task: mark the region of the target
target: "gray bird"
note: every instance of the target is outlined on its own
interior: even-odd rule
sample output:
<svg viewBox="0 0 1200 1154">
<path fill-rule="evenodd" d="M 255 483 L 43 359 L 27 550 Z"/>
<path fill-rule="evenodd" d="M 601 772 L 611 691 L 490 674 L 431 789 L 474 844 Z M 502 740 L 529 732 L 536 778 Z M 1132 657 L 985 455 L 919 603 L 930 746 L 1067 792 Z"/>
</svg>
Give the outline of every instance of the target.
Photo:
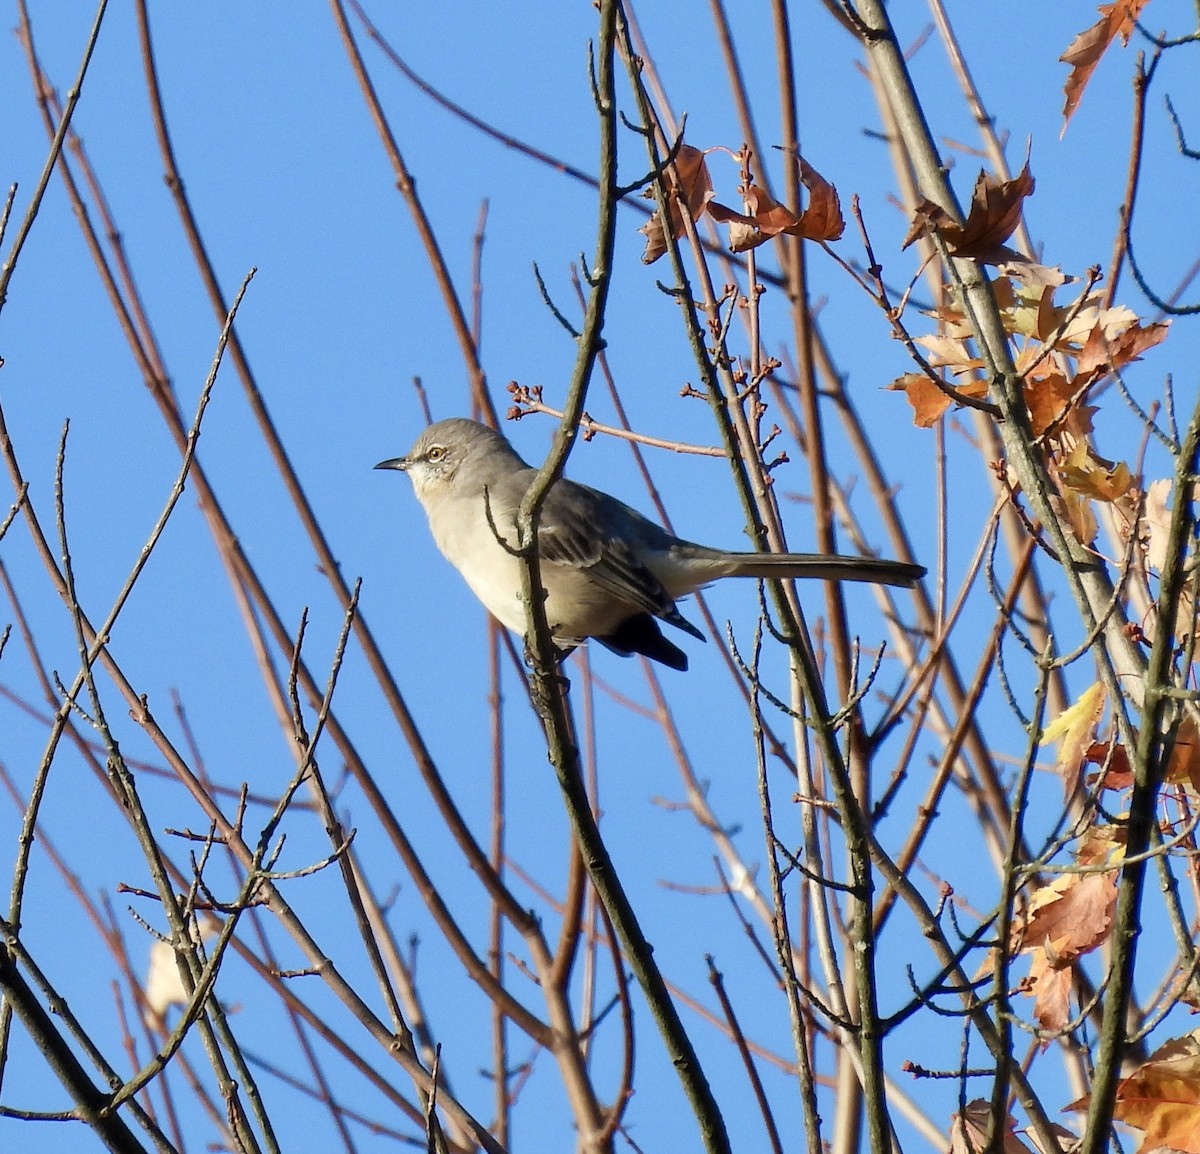
<svg viewBox="0 0 1200 1154">
<path fill-rule="evenodd" d="M 556 643 L 568 650 L 590 637 L 624 657 L 638 653 L 678 670 L 687 670 L 687 655 L 661 634 L 660 619 L 704 641 L 704 635 L 680 614 L 675 601 L 719 578 L 730 576 L 781 579 L 804 577 L 912 587 L 925 572 L 922 566 L 899 561 L 831 555 L 728 552 L 679 539 L 612 496 L 562 478 L 551 487 L 539 516 L 538 545 L 547 620 Z M 523 634 L 526 624 L 518 558 L 510 551 L 517 543 L 516 514 L 536 473 L 501 434 L 473 420 L 450 418 L 427 427 L 406 455 L 380 462 L 375 468 L 406 471 L 425 511 L 436 544 L 495 618 L 512 630 Z"/>
</svg>

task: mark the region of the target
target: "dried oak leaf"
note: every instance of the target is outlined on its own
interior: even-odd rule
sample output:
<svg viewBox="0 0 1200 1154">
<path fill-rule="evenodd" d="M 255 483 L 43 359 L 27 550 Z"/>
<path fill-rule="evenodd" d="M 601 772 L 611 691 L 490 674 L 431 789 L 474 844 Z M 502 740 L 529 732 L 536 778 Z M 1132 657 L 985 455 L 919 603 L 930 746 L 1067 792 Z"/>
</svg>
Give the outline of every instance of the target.
<svg viewBox="0 0 1200 1154">
<path fill-rule="evenodd" d="M 705 151 L 683 143 L 678 150 L 672 167 L 668 169 L 667 181 L 669 192 L 666 208 L 671 231 L 670 239 L 676 239 L 684 233 L 683 216 L 678 207 L 677 199 L 683 200 L 693 221 L 702 216 L 714 194 Z M 653 263 L 667 251 L 669 241 L 665 234 L 660 213 L 656 212 L 639 230 L 648 237 L 642 259 L 643 263 Z"/>
<path fill-rule="evenodd" d="M 1069 796 L 1076 788 L 1087 753 L 1095 739 L 1096 731 L 1106 703 L 1107 693 L 1102 683 L 1096 681 L 1043 729 L 1041 740 L 1045 742 L 1058 742 L 1055 769 L 1063 778 L 1065 795 Z"/>
<path fill-rule="evenodd" d="M 1020 222 L 1022 201 L 1034 191 L 1035 182 L 1027 162 L 1020 174 L 1009 180 L 1001 180 L 983 170 L 977 179 L 966 221 L 959 225 L 940 207 L 925 199 L 918 204 L 913 223 L 901 247 L 906 247 L 920 236 L 936 233 L 943 238 L 952 256 L 994 264 L 1010 262 L 1022 263 L 1023 258 L 1004 244 Z"/>
<path fill-rule="evenodd" d="M 946 410 L 955 402 L 953 397 L 941 389 L 924 373 L 906 373 L 889 384 L 888 389 L 904 391 L 908 400 L 914 411 L 914 424 L 921 428 L 931 427 Z M 953 387 L 956 391 L 971 397 L 982 398 L 986 393 L 986 382 L 975 379 Z"/>
<path fill-rule="evenodd" d="M 1064 88 L 1063 131 L 1076 108 L 1084 88 L 1100 59 L 1115 37 L 1120 35 L 1123 42 L 1127 44 L 1138 16 L 1148 0 L 1116 0 L 1099 6 L 1101 19 L 1084 31 L 1078 34 L 1059 59 L 1071 66 Z"/>
<path fill-rule="evenodd" d="M 802 158 L 798 158 L 801 179 L 809 191 L 809 204 L 799 215 L 775 200 L 762 188 L 751 186 L 743 191 L 743 213 L 714 201 L 708 207 L 713 220 L 729 224 L 729 247 L 732 252 L 741 252 L 754 248 L 781 234 L 795 235 L 806 239 L 823 241 L 839 239 L 845 229 L 836 189 Z"/>
</svg>

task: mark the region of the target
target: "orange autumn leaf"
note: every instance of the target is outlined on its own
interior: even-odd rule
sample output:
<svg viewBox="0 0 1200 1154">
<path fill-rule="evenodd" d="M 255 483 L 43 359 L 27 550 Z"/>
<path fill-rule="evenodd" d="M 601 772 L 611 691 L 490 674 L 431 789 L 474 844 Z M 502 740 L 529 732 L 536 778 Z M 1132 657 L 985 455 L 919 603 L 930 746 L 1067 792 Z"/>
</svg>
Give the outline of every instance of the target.
<svg viewBox="0 0 1200 1154">
<path fill-rule="evenodd" d="M 1091 783 L 1103 788 L 1117 790 L 1131 787 L 1135 779 L 1125 746 L 1119 743 L 1105 742 L 1092 742 L 1085 755 L 1086 762 L 1100 767 L 1101 771 Z"/>
<path fill-rule="evenodd" d="M 1088 388 L 1111 371 L 1138 359 L 1141 353 L 1166 338 L 1167 324 L 1142 325 L 1132 311 L 1120 305 L 1103 310 L 1087 302 L 1080 308 L 1054 306 L 1050 292 L 1044 292 L 1037 305 L 1035 325 L 1031 331 L 1029 307 L 1010 309 L 1016 329 L 1034 338 L 1022 347 L 1017 358 L 1017 369 L 1025 373 L 1024 396 L 1035 436 L 1041 436 L 1068 417 L 1067 429 L 1080 438 L 1090 432 L 1095 409 L 1080 403 Z M 1077 358 L 1074 374 L 1070 376 L 1057 361 L 1046 358 L 1046 348 L 1059 349 Z M 1096 470 L 1081 458 L 1068 464 L 1091 474 Z M 1118 496 L 1124 496 L 1124 476 L 1117 478 Z"/>
<path fill-rule="evenodd" d="M 936 233 L 944 239 L 951 255 L 993 264 L 1021 259 L 1004 244 L 1020 222 L 1022 201 L 1034 191 L 1035 182 L 1027 162 L 1020 174 L 1009 180 L 1002 180 L 982 170 L 976 183 L 966 220 L 959 225 L 941 207 L 922 199 L 902 247 L 906 247 L 920 236 Z"/>
<path fill-rule="evenodd" d="M 1023 395 L 1030 419 L 1031 428 L 1036 437 L 1041 437 L 1051 428 L 1062 420 L 1076 391 L 1074 383 L 1057 370 L 1051 369 L 1042 376 L 1026 379 L 1023 388 Z"/>
<path fill-rule="evenodd" d="M 666 209 L 671 231 L 670 239 L 676 239 L 684 233 L 684 221 L 677 202 L 681 199 L 686 206 L 692 219 L 697 220 L 705 211 L 714 194 L 704 151 L 684 143 L 678 150 L 674 162 L 667 175 L 668 188 L 672 195 L 668 195 Z M 653 263 L 667 251 L 669 241 L 665 234 L 660 214 L 656 212 L 639 230 L 647 236 L 647 242 L 642 258 L 643 263 Z"/>
<path fill-rule="evenodd" d="M 1063 131 L 1076 108 L 1084 88 L 1099 61 L 1115 37 L 1119 35 L 1127 45 L 1138 16 L 1148 0 L 1115 0 L 1098 8 L 1102 18 L 1084 31 L 1078 34 L 1059 59 L 1072 67 L 1064 86 L 1065 99 L 1063 113 L 1064 118 Z"/>
<path fill-rule="evenodd" d="M 1118 1085 L 1113 1117 L 1142 1131 L 1144 1138 L 1137 1154 L 1145 1154 L 1159 1147 L 1200 1154 L 1200 1044 L 1192 1034 L 1169 1042 L 1158 1049 L 1150 1059 Z"/>
<path fill-rule="evenodd" d="M 953 397 L 941 389 L 925 373 L 906 373 L 885 387 L 893 390 L 904 391 L 908 400 L 914 411 L 914 424 L 921 428 L 931 427 L 944 412 L 955 402 Z M 986 393 L 986 382 L 972 379 L 961 386 L 955 386 L 955 390 L 971 397 L 983 397 Z"/>
<path fill-rule="evenodd" d="M 1170 322 L 1153 323 L 1145 326 L 1136 321 L 1111 336 L 1099 322 L 1090 332 L 1080 353 L 1076 373 L 1076 384 L 1099 379 L 1111 371 L 1138 359 L 1143 351 L 1161 342 L 1166 337 Z"/>
</svg>

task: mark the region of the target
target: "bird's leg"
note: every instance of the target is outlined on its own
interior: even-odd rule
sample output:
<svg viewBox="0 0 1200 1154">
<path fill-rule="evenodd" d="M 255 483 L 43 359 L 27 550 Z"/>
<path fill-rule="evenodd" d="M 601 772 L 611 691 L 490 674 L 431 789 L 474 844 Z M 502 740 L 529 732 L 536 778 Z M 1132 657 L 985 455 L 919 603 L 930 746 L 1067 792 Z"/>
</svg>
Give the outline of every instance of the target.
<svg viewBox="0 0 1200 1154">
<path fill-rule="evenodd" d="M 555 656 L 555 667 L 557 674 L 557 679 L 563 687 L 563 693 L 569 692 L 571 684 L 570 680 L 562 671 L 563 664 L 570 655 L 577 648 L 576 644 L 561 648 L 556 642 L 554 646 Z M 535 669 L 535 655 L 528 638 L 523 637 L 523 659 L 527 668 Z"/>
</svg>

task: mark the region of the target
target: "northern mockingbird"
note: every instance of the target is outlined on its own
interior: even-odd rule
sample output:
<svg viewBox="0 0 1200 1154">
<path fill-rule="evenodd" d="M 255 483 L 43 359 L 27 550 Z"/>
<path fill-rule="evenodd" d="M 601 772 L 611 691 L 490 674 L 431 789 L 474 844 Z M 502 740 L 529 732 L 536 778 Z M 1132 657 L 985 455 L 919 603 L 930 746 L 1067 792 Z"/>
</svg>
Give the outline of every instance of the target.
<svg viewBox="0 0 1200 1154">
<path fill-rule="evenodd" d="M 538 521 L 538 546 L 546 615 L 555 641 L 567 650 L 590 637 L 622 656 L 639 653 L 680 671 L 687 669 L 687 656 L 661 633 L 659 619 L 704 640 L 703 634 L 679 613 L 675 600 L 721 577 L 736 576 L 776 579 L 805 577 L 911 587 L 926 572 L 922 566 L 899 561 L 831 555 L 727 552 L 677 538 L 610 495 L 562 478 L 550 487 Z M 475 421 L 453 417 L 428 426 L 405 456 L 382 461 L 375 468 L 406 471 L 425 511 L 436 544 L 491 613 L 509 629 L 524 634 L 527 613 L 520 595 L 520 562 L 515 554 L 517 510 L 536 473 L 501 434 Z"/>
</svg>

